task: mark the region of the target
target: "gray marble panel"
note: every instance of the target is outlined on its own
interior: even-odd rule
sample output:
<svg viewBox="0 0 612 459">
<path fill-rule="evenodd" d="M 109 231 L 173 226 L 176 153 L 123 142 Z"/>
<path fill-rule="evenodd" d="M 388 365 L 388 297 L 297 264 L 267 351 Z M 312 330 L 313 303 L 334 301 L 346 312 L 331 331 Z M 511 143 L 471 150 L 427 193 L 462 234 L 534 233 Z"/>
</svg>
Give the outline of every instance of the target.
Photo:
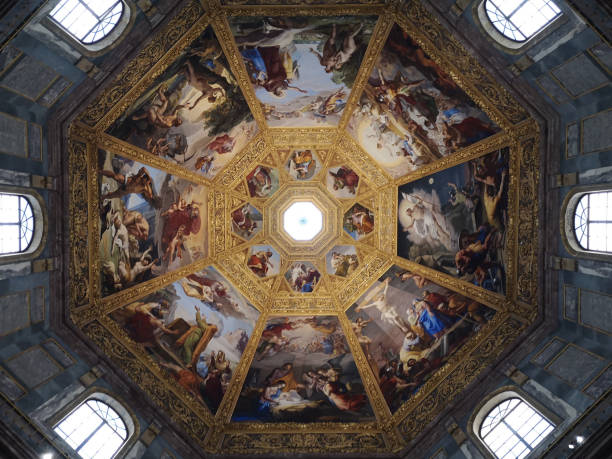
<svg viewBox="0 0 612 459">
<path fill-rule="evenodd" d="M 45 294 L 44 287 L 37 287 L 33 289 L 32 294 L 30 310 L 30 319 L 32 323 L 38 323 L 43 321 L 45 316 Z"/>
<path fill-rule="evenodd" d="M 21 51 L 13 46 L 6 46 L 0 53 L 0 73 L 2 73 L 11 65 L 12 65 L 16 58 L 17 58 L 21 55 Z"/>
<path fill-rule="evenodd" d="M 608 166 L 610 167 L 605 167 L 593 169 L 588 170 L 583 172 L 579 172 L 579 184 L 587 184 L 608 183 L 612 182 L 612 166 Z"/>
<path fill-rule="evenodd" d="M 4 370 L 0 368 L 0 392 L 7 396 L 10 400 L 14 401 L 16 400 L 25 394 L 25 392 L 22 387 L 19 386 Z"/>
<path fill-rule="evenodd" d="M 64 348 L 59 345 L 56 341 L 52 340 L 43 343 L 42 345 L 49 354 L 56 360 L 65 368 L 70 366 L 74 364 L 74 361 L 65 350 Z"/>
<path fill-rule="evenodd" d="M 612 149 L 612 110 L 607 110 L 609 111 L 602 112 L 592 117 L 583 120 L 582 125 L 582 143 L 583 149 L 582 153 L 587 153 L 605 150 L 608 149 Z"/>
<path fill-rule="evenodd" d="M 0 265 L 0 280 L 6 279 L 12 277 L 23 276 L 31 273 L 31 262 L 28 261 L 24 262 L 10 263 L 8 264 Z"/>
<path fill-rule="evenodd" d="M 572 123 L 567 125 L 566 130 L 566 138 L 567 146 L 566 144 L 567 157 L 570 158 L 576 157 L 579 153 L 579 128 L 578 123 Z"/>
<path fill-rule="evenodd" d="M 589 275 L 601 277 L 607 279 L 612 279 L 612 263 L 602 262 L 594 260 L 582 259 L 578 263 L 578 272 Z"/>
<path fill-rule="evenodd" d="M 23 291 L 14 293 L 0 297 L 0 336 L 4 336 L 26 327 L 30 324 L 29 309 L 30 295 L 30 291 Z"/>
<path fill-rule="evenodd" d="M 600 62 L 600 64 L 606 68 L 608 72 L 612 73 L 612 48 L 603 42 L 591 48 L 590 51 L 595 58 Z"/>
<path fill-rule="evenodd" d="M 4 169 L 0 169 L 0 184 L 6 185 L 26 187 L 29 187 L 31 183 L 30 174 L 27 173 Z"/>
<path fill-rule="evenodd" d="M 447 459 L 448 457 L 448 455 L 446 451 L 442 448 L 441 449 L 435 452 L 430 458 L 431 459 Z"/>
<path fill-rule="evenodd" d="M 125 459 L 140 459 L 144 454 L 147 448 L 145 444 L 141 441 L 137 441 L 124 456 Z"/>
<path fill-rule="evenodd" d="M 26 123 L 25 121 L 0 112 L 0 152 L 25 157 L 27 156 L 26 141 Z"/>
<path fill-rule="evenodd" d="M 542 76 L 536 80 L 537 82 L 543 90 L 555 103 L 560 104 L 569 100 L 567 93 L 547 74 Z"/>
<path fill-rule="evenodd" d="M 42 64 L 36 60 L 26 55 L 6 73 L 0 78 L 0 85 L 21 95 L 31 100 L 35 100 L 42 95 L 52 83 L 58 74 L 52 69 Z"/>
<path fill-rule="evenodd" d="M 548 365 L 548 369 L 551 373 L 572 386 L 577 388 L 581 387 L 603 369 L 605 362 L 602 358 L 575 346 L 569 346 L 562 352 L 558 356 L 553 362 Z"/>
<path fill-rule="evenodd" d="M 569 319 L 576 321 L 578 317 L 578 288 L 574 286 L 570 285 L 564 285 L 564 315 Z"/>
<path fill-rule="evenodd" d="M 576 57 L 571 59 L 551 72 L 552 74 L 561 84 L 572 97 L 577 97 L 592 90 L 601 86 L 608 81 L 607 75 L 601 70 L 584 54 L 581 54 Z"/>
<path fill-rule="evenodd" d="M 581 289 L 580 298 L 580 319 L 582 324 L 604 331 L 612 335 L 612 296 L 597 292 Z"/>
<path fill-rule="evenodd" d="M 536 355 L 531 361 L 533 363 L 537 365 L 544 366 L 553 359 L 553 357 L 567 344 L 559 339 L 552 339 L 546 346 L 543 351 Z"/>
<path fill-rule="evenodd" d="M 59 365 L 41 348 L 37 346 L 29 349 L 6 361 L 5 365 L 15 376 L 29 388 L 34 388 L 55 376 L 62 371 Z"/>
<path fill-rule="evenodd" d="M 42 160 L 42 129 L 40 125 L 32 123 L 28 123 L 28 153 L 30 158 L 38 160 Z"/>
<path fill-rule="evenodd" d="M 589 385 L 584 391 L 588 395 L 596 399 L 598 398 L 609 389 L 612 387 L 612 366 L 610 366 Z"/>
<path fill-rule="evenodd" d="M 71 84 L 70 81 L 60 76 L 53 84 L 43 95 L 38 101 L 41 105 L 48 107 L 52 106 L 59 98 L 64 92 Z"/>
</svg>

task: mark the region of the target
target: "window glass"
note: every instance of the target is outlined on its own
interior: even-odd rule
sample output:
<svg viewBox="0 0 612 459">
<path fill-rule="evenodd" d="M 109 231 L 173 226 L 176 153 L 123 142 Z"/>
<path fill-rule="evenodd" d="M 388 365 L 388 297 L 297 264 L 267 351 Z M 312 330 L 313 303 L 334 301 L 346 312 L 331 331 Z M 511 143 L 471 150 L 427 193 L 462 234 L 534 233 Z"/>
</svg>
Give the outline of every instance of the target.
<svg viewBox="0 0 612 459">
<path fill-rule="evenodd" d="M 580 246 L 586 250 L 602 252 L 612 252 L 612 191 L 603 191 L 605 192 L 588 193 L 581 197 L 576 207 L 574 214 L 574 228 L 576 239 Z"/>
<path fill-rule="evenodd" d="M 20 195 L 0 193 L 0 254 L 20 253 L 27 250 L 32 240 L 34 228 L 34 218 L 31 204 L 26 197 Z"/>
<path fill-rule="evenodd" d="M 548 25 L 562 13 L 554 2 L 550 0 L 485 0 L 485 9 L 488 17 L 494 27 L 503 35 L 513 41 L 522 42 L 527 40 Z"/>
<path fill-rule="evenodd" d="M 125 423 L 117 413 L 107 404 L 95 399 L 90 399 L 81 405 L 56 426 L 54 430 L 64 440 L 83 458 L 110 459 L 121 447 L 127 439 L 127 431 Z"/>
<path fill-rule="evenodd" d="M 50 13 L 50 17 L 78 40 L 85 44 L 89 44 L 97 42 L 109 34 L 118 23 L 123 13 L 124 7 L 122 0 L 61 0 Z"/>
<path fill-rule="evenodd" d="M 503 401 L 494 407 L 486 416 L 480 427 L 480 437 L 497 458 L 521 458 L 526 456 L 553 430 L 554 426 L 525 402 L 518 398 L 511 398 Z"/>
</svg>

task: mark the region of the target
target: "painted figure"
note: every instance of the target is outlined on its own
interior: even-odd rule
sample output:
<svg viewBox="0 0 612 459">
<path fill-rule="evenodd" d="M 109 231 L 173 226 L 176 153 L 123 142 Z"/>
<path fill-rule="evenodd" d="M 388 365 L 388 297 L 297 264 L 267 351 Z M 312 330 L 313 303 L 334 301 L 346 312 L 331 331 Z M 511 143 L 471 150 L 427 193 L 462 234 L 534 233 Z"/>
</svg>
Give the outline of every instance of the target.
<svg viewBox="0 0 612 459">
<path fill-rule="evenodd" d="M 356 194 L 356 190 L 359 182 L 359 176 L 351 169 L 345 166 L 340 166 L 336 172 L 330 170 L 329 173 L 334 179 L 333 189 L 338 190 L 347 189 L 352 195 Z"/>
<path fill-rule="evenodd" d="M 251 255 L 246 265 L 259 277 L 264 277 L 267 275 L 269 268 L 274 267 L 270 260 L 273 255 L 272 251 L 259 251 Z"/>
</svg>

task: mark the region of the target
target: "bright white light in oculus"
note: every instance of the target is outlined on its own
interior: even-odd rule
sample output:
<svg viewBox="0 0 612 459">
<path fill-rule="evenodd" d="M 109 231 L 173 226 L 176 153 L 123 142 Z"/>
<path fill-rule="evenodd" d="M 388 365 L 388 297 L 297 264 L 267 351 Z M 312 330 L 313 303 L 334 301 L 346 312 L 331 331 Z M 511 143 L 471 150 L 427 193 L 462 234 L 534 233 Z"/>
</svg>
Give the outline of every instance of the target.
<svg viewBox="0 0 612 459">
<path fill-rule="evenodd" d="M 319 209 L 311 202 L 296 202 L 289 207 L 283 214 L 283 226 L 286 232 L 294 239 L 300 241 L 308 241 L 315 237 L 322 229 L 322 215 Z"/>
</svg>

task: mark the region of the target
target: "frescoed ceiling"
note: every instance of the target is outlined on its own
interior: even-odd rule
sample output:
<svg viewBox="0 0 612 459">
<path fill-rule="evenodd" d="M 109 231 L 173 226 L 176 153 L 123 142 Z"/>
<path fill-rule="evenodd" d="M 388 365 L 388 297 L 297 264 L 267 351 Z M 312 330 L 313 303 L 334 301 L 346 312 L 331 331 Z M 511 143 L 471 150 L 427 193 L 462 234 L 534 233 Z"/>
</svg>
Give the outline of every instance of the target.
<svg viewBox="0 0 612 459">
<path fill-rule="evenodd" d="M 125 67 L 81 113 L 70 131 L 71 318 L 98 348 L 205 452 L 246 455 L 280 453 L 398 453 L 502 353 L 536 317 L 538 125 L 499 83 L 416 1 L 400 9 L 374 2 L 278 2 L 208 1 L 188 3 Z"/>
</svg>

